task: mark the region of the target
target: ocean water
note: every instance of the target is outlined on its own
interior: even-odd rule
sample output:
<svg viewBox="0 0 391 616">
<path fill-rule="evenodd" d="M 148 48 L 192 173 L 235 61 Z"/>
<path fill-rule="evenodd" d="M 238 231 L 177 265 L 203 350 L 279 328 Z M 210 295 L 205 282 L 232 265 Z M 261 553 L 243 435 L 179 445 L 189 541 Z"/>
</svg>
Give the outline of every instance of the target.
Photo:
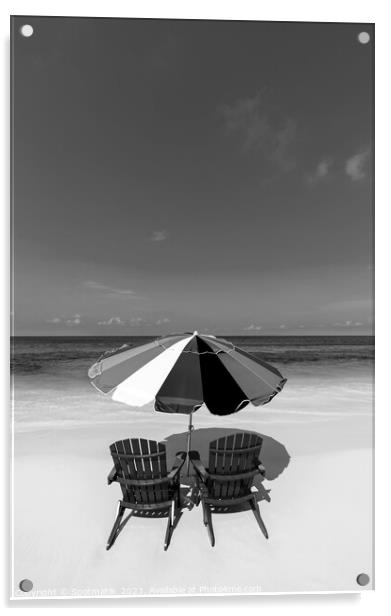
<svg viewBox="0 0 391 616">
<path fill-rule="evenodd" d="M 140 336 L 126 337 L 86 337 L 13 337 L 12 344 L 11 371 L 17 374 L 36 373 L 55 373 L 71 370 L 76 372 L 80 378 L 84 378 L 86 369 L 103 353 L 126 344 L 132 347 L 153 341 L 155 337 Z M 374 359 L 374 338 L 370 336 L 223 336 L 235 345 L 260 358 L 280 366 L 290 363 L 306 363 L 319 362 L 323 364 L 341 362 L 366 362 Z"/>
<path fill-rule="evenodd" d="M 105 352 L 126 344 L 134 346 L 151 341 L 155 337 L 14 337 L 11 342 L 12 355 L 11 360 L 13 405 L 15 426 L 25 429 L 40 425 L 71 425 L 93 421 L 104 422 L 124 418 L 130 409 L 101 395 L 90 385 L 87 373 L 90 366 Z M 289 380 L 283 390 L 269 405 L 262 408 L 268 413 L 294 414 L 299 422 L 305 415 L 330 414 L 350 414 L 370 415 L 372 411 L 373 385 L 374 341 L 373 336 L 223 336 L 234 344 L 274 365 Z M 147 413 L 152 409 L 133 409 L 138 413 Z"/>
</svg>

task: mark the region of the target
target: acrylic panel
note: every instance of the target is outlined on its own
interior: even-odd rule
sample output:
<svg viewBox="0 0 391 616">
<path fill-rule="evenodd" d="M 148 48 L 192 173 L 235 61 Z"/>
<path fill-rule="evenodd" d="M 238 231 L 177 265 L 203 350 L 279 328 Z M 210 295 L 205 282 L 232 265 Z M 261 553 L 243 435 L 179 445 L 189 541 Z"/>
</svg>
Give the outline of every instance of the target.
<svg viewBox="0 0 391 616">
<path fill-rule="evenodd" d="M 12 598 L 30 598 L 327 592 L 356 592 L 374 587 L 373 560 L 373 85 L 374 25 L 353 23 L 303 23 L 14 16 L 11 20 L 12 160 Z"/>
</svg>

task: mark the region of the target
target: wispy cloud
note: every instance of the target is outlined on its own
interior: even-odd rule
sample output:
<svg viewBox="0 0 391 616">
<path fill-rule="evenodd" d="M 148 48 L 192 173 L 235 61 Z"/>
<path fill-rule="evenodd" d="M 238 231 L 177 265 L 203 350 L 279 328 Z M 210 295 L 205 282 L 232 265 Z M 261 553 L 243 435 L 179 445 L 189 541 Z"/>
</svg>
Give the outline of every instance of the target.
<svg viewBox="0 0 391 616">
<path fill-rule="evenodd" d="M 269 109 L 268 97 L 266 91 L 260 91 L 253 97 L 237 100 L 230 105 L 224 105 L 221 109 L 226 133 L 238 135 L 243 153 L 258 152 L 265 158 L 271 161 L 284 171 L 288 171 L 295 166 L 295 161 L 288 155 L 288 150 L 294 139 L 297 131 L 296 123 L 292 118 L 287 117 L 276 120 L 272 119 Z"/>
<path fill-rule="evenodd" d="M 370 156 L 370 147 L 365 149 L 361 150 L 346 160 L 345 167 L 345 171 L 352 181 L 357 181 L 365 178 L 367 174 L 367 164 L 369 160 Z"/>
<path fill-rule="evenodd" d="M 331 167 L 333 163 L 332 159 L 327 158 L 320 161 L 317 165 L 313 173 L 309 174 L 307 178 L 308 183 L 313 184 L 323 179 L 328 176 Z"/>
<path fill-rule="evenodd" d="M 81 321 L 81 315 L 79 314 L 75 314 L 74 316 L 69 319 L 66 320 L 65 323 L 68 326 L 76 326 L 80 325 Z"/>
<path fill-rule="evenodd" d="M 106 320 L 100 321 L 99 320 L 98 325 L 103 326 L 108 326 L 115 325 L 124 326 L 125 324 L 126 323 L 119 318 L 121 317 L 111 317 Z"/>
<path fill-rule="evenodd" d="M 168 237 L 168 232 L 165 230 L 157 230 L 152 232 L 152 236 L 150 238 L 151 241 L 158 242 L 165 241 Z"/>
<path fill-rule="evenodd" d="M 58 317 L 54 317 L 51 319 L 47 320 L 47 323 L 57 324 L 61 322 L 62 320 L 62 319 Z"/>
<path fill-rule="evenodd" d="M 128 289 L 117 288 L 113 287 L 94 281 L 89 280 L 84 283 L 84 285 L 91 290 L 98 291 L 108 295 L 115 296 L 124 296 L 128 297 L 131 296 L 136 297 L 135 291 Z"/>
<path fill-rule="evenodd" d="M 170 319 L 166 317 L 158 319 L 155 323 L 156 325 L 160 325 L 170 323 Z"/>
<path fill-rule="evenodd" d="M 364 325 L 363 323 L 358 321 L 346 320 L 347 321 L 333 323 L 333 326 L 338 327 L 359 327 Z"/>
<path fill-rule="evenodd" d="M 261 330 L 262 328 L 263 327 L 252 323 L 245 327 L 244 326 L 244 330 Z"/>
<path fill-rule="evenodd" d="M 131 317 L 129 320 L 129 324 L 132 326 L 137 326 L 141 325 L 144 321 L 145 320 L 141 317 L 140 316 L 136 317 Z"/>
</svg>

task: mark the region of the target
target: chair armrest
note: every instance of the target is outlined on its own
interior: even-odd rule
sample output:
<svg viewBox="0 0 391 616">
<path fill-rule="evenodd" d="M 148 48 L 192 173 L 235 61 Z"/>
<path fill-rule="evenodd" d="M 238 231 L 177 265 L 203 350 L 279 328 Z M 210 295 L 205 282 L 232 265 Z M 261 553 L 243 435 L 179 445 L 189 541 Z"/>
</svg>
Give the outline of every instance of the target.
<svg viewBox="0 0 391 616">
<path fill-rule="evenodd" d="M 264 477 L 265 477 L 266 469 L 262 463 L 260 462 L 257 467 L 260 474 Z"/>
<path fill-rule="evenodd" d="M 176 457 L 174 461 L 173 465 L 168 475 L 167 474 L 167 479 L 171 480 L 174 479 L 179 472 L 183 465 L 186 459 L 187 454 L 183 451 L 181 451 L 176 453 Z"/>
<path fill-rule="evenodd" d="M 208 477 L 208 473 L 205 468 L 200 459 L 199 453 L 200 452 L 193 450 L 189 452 L 189 457 L 190 461 L 196 472 L 203 482 L 205 483 Z"/>
<path fill-rule="evenodd" d="M 115 466 L 113 466 L 113 467 L 109 474 L 107 478 L 108 485 L 109 485 L 114 481 L 117 479 L 117 472 Z"/>
</svg>

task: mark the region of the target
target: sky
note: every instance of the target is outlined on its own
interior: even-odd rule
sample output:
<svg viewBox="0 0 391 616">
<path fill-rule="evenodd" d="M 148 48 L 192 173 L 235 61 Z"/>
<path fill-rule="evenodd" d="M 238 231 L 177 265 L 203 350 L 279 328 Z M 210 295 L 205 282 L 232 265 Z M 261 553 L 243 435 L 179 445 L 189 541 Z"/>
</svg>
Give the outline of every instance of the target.
<svg viewBox="0 0 391 616">
<path fill-rule="evenodd" d="M 367 24 L 333 24 L 16 17 L 13 21 L 13 254 L 14 334 L 21 335 L 146 335 L 195 330 L 219 334 L 372 334 L 373 224 L 372 172 L 373 136 L 373 28 Z M 27 22 L 35 28 L 32 37 L 23 37 L 18 29 Z M 370 33 L 370 41 L 363 45 L 357 36 L 363 31 Z"/>
</svg>

